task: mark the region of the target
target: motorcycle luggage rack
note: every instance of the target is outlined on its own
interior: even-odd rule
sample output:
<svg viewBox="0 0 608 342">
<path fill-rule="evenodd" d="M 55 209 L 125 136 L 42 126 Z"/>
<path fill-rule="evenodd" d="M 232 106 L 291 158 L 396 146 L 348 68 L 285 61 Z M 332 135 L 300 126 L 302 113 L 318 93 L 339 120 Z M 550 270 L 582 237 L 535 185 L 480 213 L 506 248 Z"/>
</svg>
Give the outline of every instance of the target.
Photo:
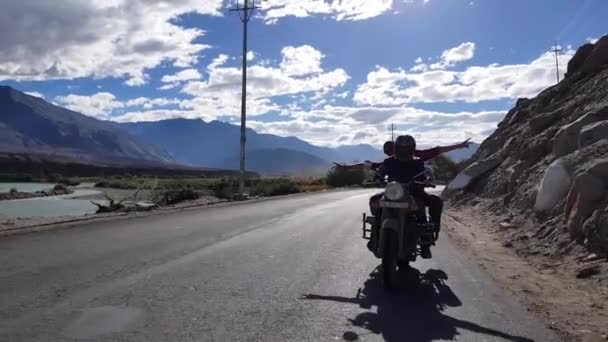
<svg viewBox="0 0 608 342">
<path fill-rule="evenodd" d="M 363 216 L 362 223 L 363 221 L 362 234 L 363 232 L 362 237 L 367 240 L 371 240 L 371 235 L 372 229 L 367 227 L 366 224 L 368 224 L 372 225 L 375 220 L 375 217 L 371 216 L 367 216 L 364 212 L 362 216 Z"/>
</svg>

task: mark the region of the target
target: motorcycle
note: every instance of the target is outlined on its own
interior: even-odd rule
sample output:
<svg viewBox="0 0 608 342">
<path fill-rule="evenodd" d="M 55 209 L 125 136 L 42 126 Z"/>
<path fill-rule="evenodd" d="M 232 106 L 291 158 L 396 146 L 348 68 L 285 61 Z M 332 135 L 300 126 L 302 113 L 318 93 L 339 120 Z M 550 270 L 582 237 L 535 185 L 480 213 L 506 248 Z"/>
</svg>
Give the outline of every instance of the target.
<svg viewBox="0 0 608 342">
<path fill-rule="evenodd" d="M 424 205 L 412 196 L 410 190 L 413 186 L 436 187 L 432 182 L 432 176 L 428 169 L 414 177 L 409 183 L 388 182 L 382 195 L 379 199 L 370 201 L 372 213 L 368 216 L 363 213 L 363 238 L 369 240 L 368 247 L 382 261 L 383 283 L 386 289 L 394 286 L 399 269 L 408 267 L 410 262 L 414 262 L 421 253 L 420 246 L 434 245 L 436 239 L 434 227 L 429 222 Z"/>
</svg>

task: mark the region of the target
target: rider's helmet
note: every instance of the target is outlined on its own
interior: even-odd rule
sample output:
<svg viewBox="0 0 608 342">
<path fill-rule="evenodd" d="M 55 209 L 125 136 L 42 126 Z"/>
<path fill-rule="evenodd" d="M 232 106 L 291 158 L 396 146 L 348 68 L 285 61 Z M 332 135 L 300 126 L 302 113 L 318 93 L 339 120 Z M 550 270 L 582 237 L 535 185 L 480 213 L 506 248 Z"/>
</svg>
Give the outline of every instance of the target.
<svg viewBox="0 0 608 342">
<path fill-rule="evenodd" d="M 408 135 L 403 135 L 396 138 L 394 149 L 396 159 L 413 159 L 416 148 L 416 141 L 412 136 Z"/>
<path fill-rule="evenodd" d="M 386 141 L 383 146 L 383 151 L 386 156 L 390 156 L 394 155 L 394 142 L 392 141 Z"/>
</svg>

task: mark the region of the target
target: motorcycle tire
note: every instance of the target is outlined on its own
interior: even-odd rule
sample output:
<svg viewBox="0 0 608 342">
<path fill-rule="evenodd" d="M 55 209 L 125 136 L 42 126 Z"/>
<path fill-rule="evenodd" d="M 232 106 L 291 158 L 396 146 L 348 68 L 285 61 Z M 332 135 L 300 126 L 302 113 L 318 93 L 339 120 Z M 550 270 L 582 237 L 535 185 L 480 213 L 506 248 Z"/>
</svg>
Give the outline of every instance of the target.
<svg viewBox="0 0 608 342">
<path fill-rule="evenodd" d="M 398 252 L 397 237 L 394 232 L 389 231 L 385 233 L 386 235 L 383 240 L 384 245 L 382 257 L 383 285 L 387 289 L 391 289 L 395 287 L 397 277 L 398 269 Z"/>
</svg>

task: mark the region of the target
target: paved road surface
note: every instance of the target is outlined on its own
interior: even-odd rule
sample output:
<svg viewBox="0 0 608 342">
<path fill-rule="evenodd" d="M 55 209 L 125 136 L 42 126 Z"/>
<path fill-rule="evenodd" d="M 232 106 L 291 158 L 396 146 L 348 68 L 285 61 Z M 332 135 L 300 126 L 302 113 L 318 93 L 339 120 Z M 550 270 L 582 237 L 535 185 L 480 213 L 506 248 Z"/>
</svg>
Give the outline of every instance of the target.
<svg viewBox="0 0 608 342">
<path fill-rule="evenodd" d="M 435 259 L 414 264 L 417 270 L 404 274 L 398 291 L 383 291 L 376 269 L 379 263 L 365 248 L 365 241 L 360 238 L 360 213 L 366 209 L 369 189 L 298 196 L 218 208 L 206 208 L 140 218 L 85 225 L 79 227 L 8 238 L 0 241 L 0 341 L 334 341 L 338 340 L 379 341 L 557 341 L 556 337 L 511 298 L 472 262 L 466 258 L 444 238 L 434 251 Z"/>
</svg>

